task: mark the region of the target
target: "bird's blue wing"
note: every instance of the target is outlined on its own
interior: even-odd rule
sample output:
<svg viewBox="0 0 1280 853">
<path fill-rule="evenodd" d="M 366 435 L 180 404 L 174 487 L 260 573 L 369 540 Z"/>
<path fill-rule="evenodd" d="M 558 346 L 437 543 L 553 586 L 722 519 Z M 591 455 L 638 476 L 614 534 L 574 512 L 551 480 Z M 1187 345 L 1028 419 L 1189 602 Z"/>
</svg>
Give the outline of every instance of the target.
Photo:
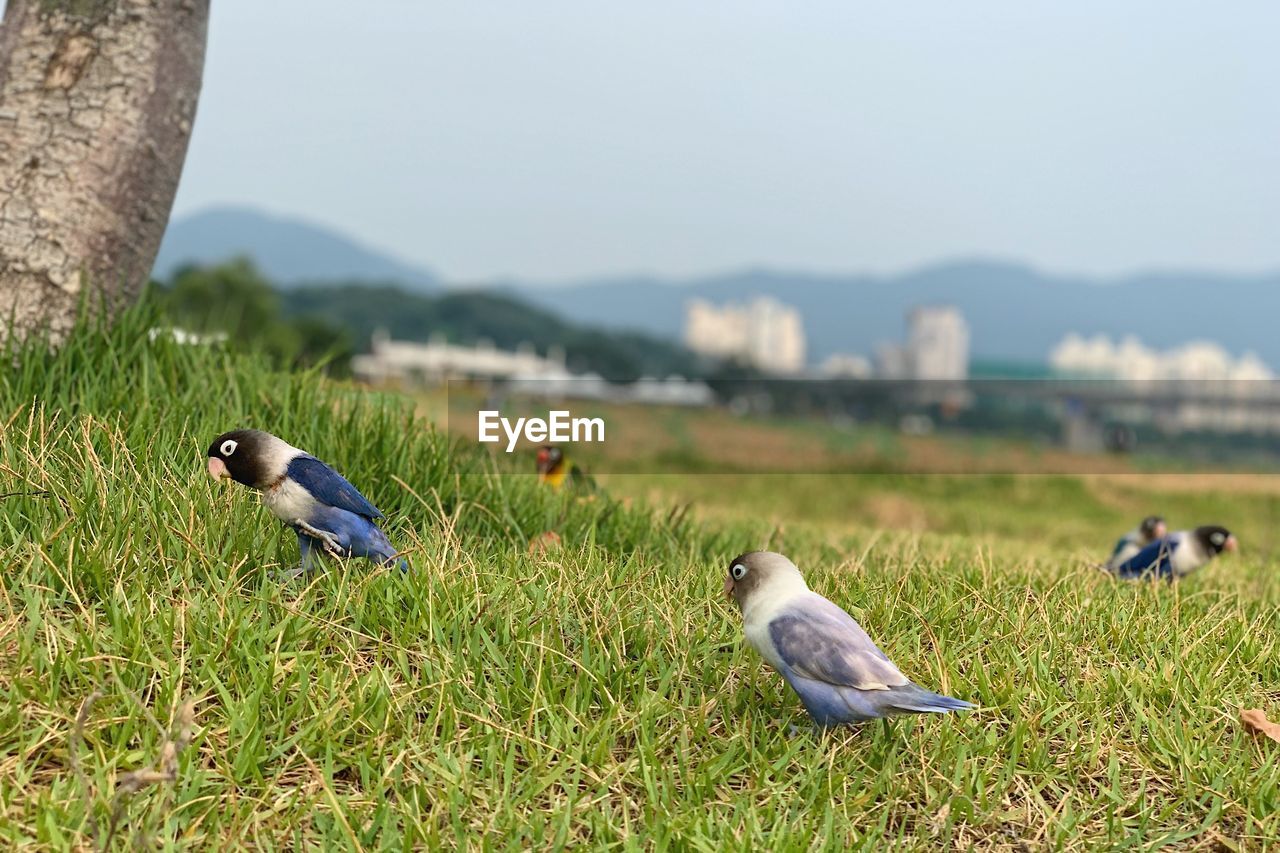
<svg viewBox="0 0 1280 853">
<path fill-rule="evenodd" d="M 1172 573 L 1171 559 L 1174 551 L 1180 541 L 1180 537 L 1171 535 L 1154 541 L 1128 560 L 1120 564 L 1115 570 L 1116 574 L 1123 578 L 1134 578 L 1146 575 L 1165 577 Z"/>
<path fill-rule="evenodd" d="M 349 482 L 329 466 L 315 457 L 301 455 L 294 458 L 287 467 L 287 475 L 302 486 L 319 502 L 371 519 L 381 519 L 383 514 L 375 507 Z"/>
<path fill-rule="evenodd" d="M 907 684 L 908 680 L 875 644 L 853 618 L 838 607 L 817 594 L 808 594 L 778 613 L 769 623 L 770 636 L 781 659 L 791 672 L 800 677 L 839 686 L 868 690 L 882 690 Z"/>
</svg>

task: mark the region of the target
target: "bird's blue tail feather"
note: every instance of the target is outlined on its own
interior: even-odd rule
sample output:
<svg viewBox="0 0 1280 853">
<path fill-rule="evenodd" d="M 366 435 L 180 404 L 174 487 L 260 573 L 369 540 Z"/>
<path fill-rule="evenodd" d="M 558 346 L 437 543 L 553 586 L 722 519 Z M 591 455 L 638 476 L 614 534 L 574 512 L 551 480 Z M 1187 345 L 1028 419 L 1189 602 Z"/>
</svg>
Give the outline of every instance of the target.
<svg viewBox="0 0 1280 853">
<path fill-rule="evenodd" d="M 884 705 L 904 712 L 932 713 L 944 713 L 971 709 L 977 706 L 969 702 L 933 692 L 913 684 L 895 688 L 886 698 Z"/>
</svg>

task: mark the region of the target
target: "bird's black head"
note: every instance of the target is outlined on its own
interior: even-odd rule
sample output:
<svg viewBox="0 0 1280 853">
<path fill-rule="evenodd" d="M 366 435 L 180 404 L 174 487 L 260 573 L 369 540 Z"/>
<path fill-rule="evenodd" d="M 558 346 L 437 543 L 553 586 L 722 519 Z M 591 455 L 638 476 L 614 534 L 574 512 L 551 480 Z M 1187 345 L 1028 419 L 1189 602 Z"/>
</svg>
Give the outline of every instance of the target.
<svg viewBox="0 0 1280 853">
<path fill-rule="evenodd" d="M 538 474 L 544 476 L 553 473 L 563 462 L 563 453 L 560 448 L 550 445 L 543 445 L 538 449 L 536 465 Z"/>
<path fill-rule="evenodd" d="M 1147 541 L 1153 541 L 1164 536 L 1167 531 L 1165 520 L 1161 516 L 1155 515 L 1144 518 L 1139 527 L 1140 532 Z"/>
<path fill-rule="evenodd" d="M 1234 551 L 1238 549 L 1238 543 L 1235 537 L 1225 527 L 1217 526 L 1200 526 L 1193 531 L 1193 536 L 1209 554 L 1216 555 L 1224 551 Z"/>
<path fill-rule="evenodd" d="M 241 429 L 222 434 L 213 441 L 207 452 L 209 475 L 219 480 L 228 477 L 251 488 L 265 489 L 281 475 L 277 449 L 288 445 L 269 433 L 252 429 Z"/>
</svg>

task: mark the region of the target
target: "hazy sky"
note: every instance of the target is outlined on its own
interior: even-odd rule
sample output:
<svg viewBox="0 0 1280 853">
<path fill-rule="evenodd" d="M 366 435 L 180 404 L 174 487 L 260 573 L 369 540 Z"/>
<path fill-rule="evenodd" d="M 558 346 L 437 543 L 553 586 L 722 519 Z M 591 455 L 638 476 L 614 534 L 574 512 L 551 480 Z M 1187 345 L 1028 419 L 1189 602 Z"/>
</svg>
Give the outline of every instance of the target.
<svg viewBox="0 0 1280 853">
<path fill-rule="evenodd" d="M 205 88 L 176 211 L 185 213 L 215 203 L 249 204 L 335 226 L 459 281 L 506 275 L 551 280 L 605 273 L 698 274 L 753 264 L 830 271 L 895 270 L 962 254 L 1025 260 L 1052 270 L 1108 274 L 1155 267 L 1191 266 L 1252 272 L 1280 266 L 1280 3 L 1258 0 L 1221 5 L 1161 0 L 1056 3 L 1008 0 L 956 3 L 738 2 L 421 2 L 413 0 L 214 0 Z"/>
</svg>

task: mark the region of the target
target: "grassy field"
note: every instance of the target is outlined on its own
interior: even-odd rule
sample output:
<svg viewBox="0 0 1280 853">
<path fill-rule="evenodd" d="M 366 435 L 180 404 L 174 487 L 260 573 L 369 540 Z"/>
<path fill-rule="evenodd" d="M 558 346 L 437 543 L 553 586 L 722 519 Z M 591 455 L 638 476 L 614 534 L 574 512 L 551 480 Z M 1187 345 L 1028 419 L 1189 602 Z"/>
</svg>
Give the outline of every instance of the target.
<svg viewBox="0 0 1280 853">
<path fill-rule="evenodd" d="M 659 407 L 575 400 L 555 403 L 513 395 L 501 401 L 502 414 L 510 418 L 547 415 L 548 408 L 571 408 L 574 415 L 599 418 L 607 423 L 605 443 L 576 447 L 587 467 L 611 472 L 744 473 L 811 473 L 820 472 L 871 473 L 986 474 L 1010 472 L 1076 474 L 1120 473 L 1159 467 L 1163 460 L 1144 457 L 1070 454 L 1052 445 L 979 436 L 908 436 L 874 423 L 854 424 L 800 416 L 740 417 L 720 408 Z M 456 435 L 475 441 L 478 434 L 477 410 L 493 405 L 481 390 L 467 384 L 451 382 L 445 387 L 412 390 L 419 413 Z"/>
<path fill-rule="evenodd" d="M 24 353 L 0 389 L 0 838 L 5 848 L 151 845 L 203 849 L 611 846 L 710 849 L 905 848 L 1095 848 L 1109 846 L 1258 849 L 1280 835 L 1280 744 L 1250 738 L 1237 721 L 1240 708 L 1260 707 L 1280 718 L 1280 589 L 1273 532 L 1279 491 L 1267 480 L 1149 482 L 1120 472 L 1085 476 L 943 475 L 609 475 L 605 483 L 622 501 L 555 496 L 488 456 L 456 448 L 402 399 L 267 370 L 254 358 L 146 341 L 144 311 L 107 333 L 84 331 L 55 357 Z M 821 735 L 788 733 L 804 716 L 798 702 L 743 644 L 738 617 L 717 593 L 729 557 L 765 544 L 791 554 L 816 588 L 849 609 L 912 678 L 982 706 L 967 716 L 903 720 Z M 269 429 L 331 461 L 388 514 L 391 538 L 409 549 L 414 571 L 405 577 L 355 564 L 282 586 L 267 573 L 296 561 L 296 544 L 248 491 L 208 481 L 202 453 L 214 434 L 247 423 Z M 1163 511 L 1175 525 L 1221 520 L 1239 533 L 1245 551 L 1176 586 L 1114 584 L 1087 564 L 1149 507 Z M 564 547 L 531 554 L 528 541 L 554 528 Z"/>
</svg>

